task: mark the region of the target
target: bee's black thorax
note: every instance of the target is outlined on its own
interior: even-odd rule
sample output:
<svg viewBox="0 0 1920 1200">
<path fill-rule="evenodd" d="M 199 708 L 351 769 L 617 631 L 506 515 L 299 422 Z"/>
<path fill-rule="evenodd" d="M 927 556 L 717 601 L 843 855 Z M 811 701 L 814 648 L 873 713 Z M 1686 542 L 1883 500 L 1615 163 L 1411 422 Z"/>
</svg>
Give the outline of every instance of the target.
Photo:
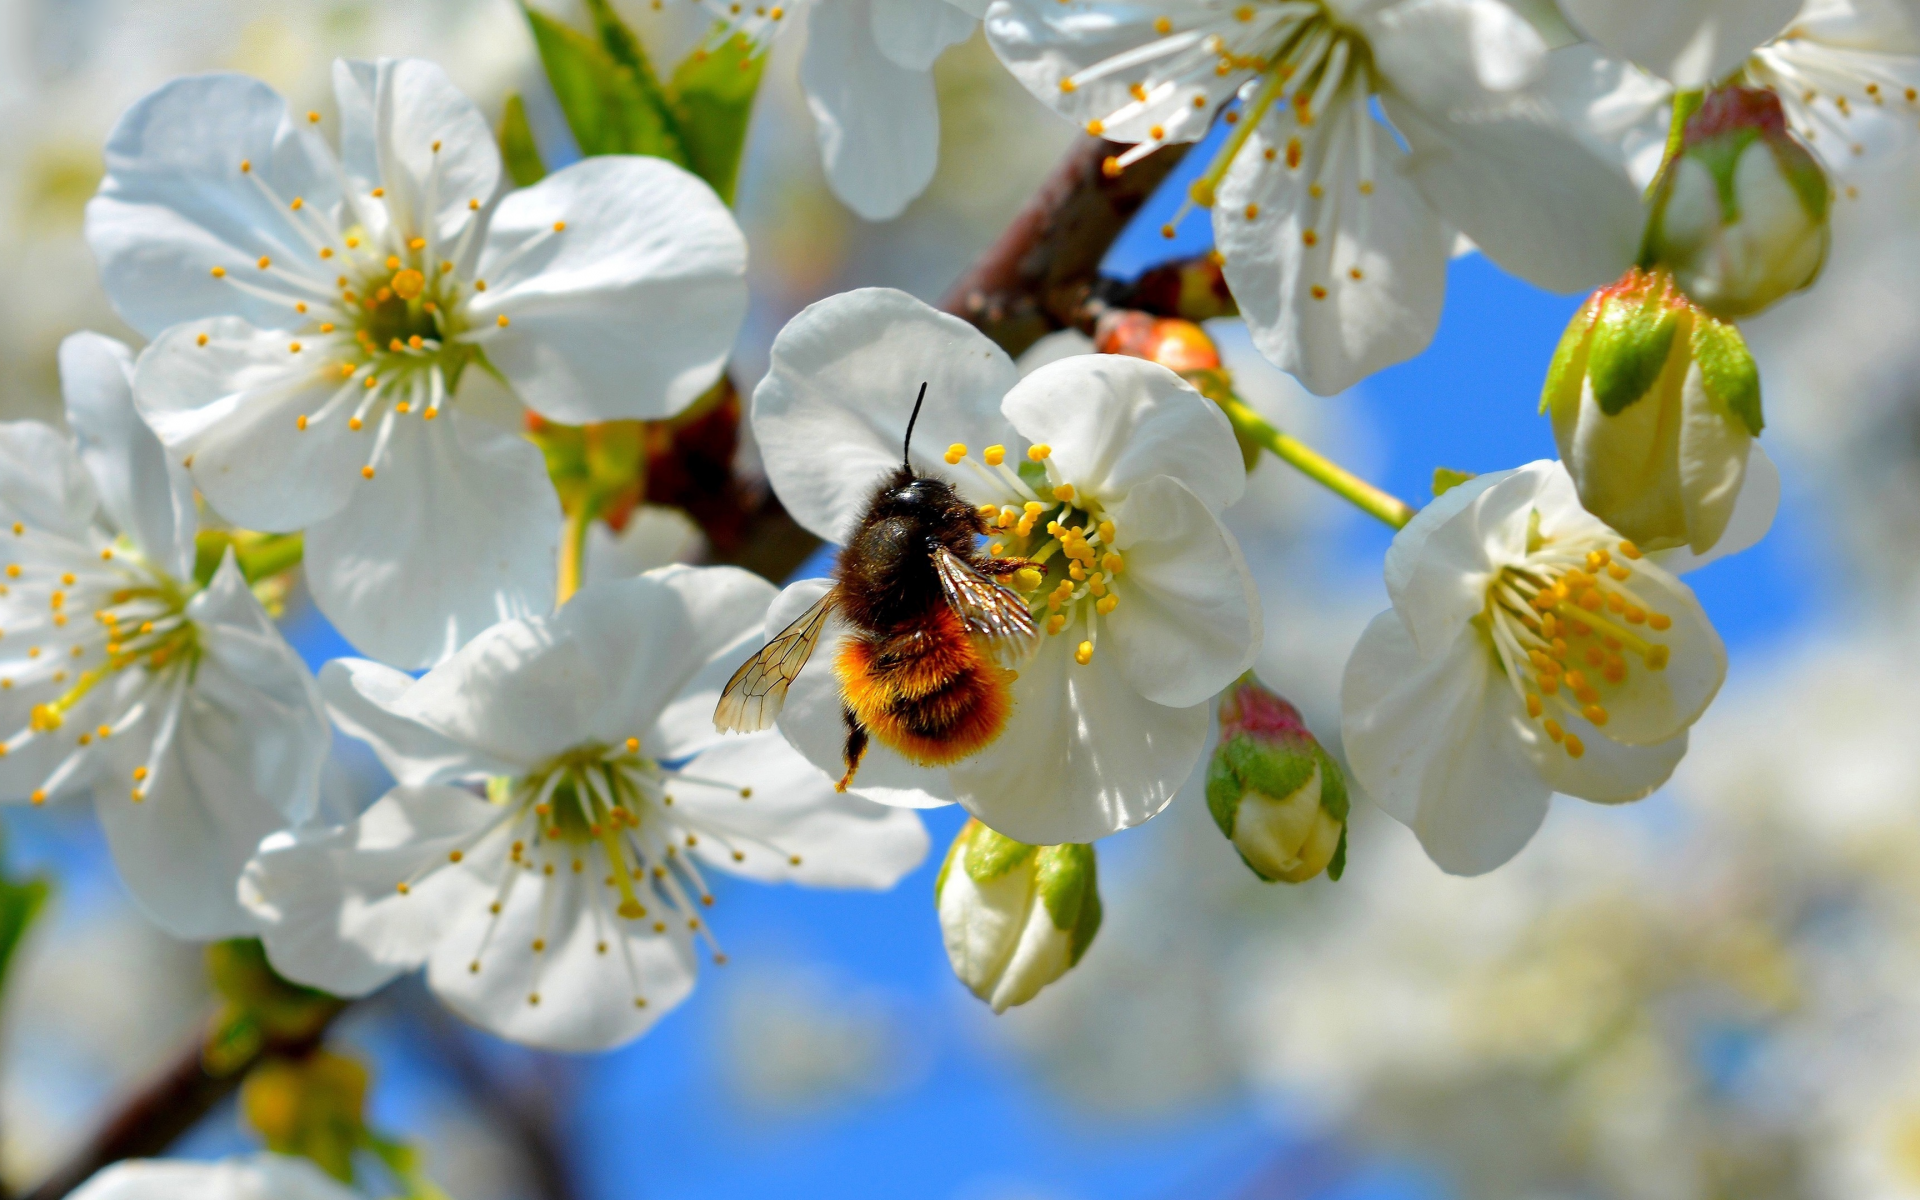
<svg viewBox="0 0 1920 1200">
<path fill-rule="evenodd" d="M 921 620 L 936 606 L 945 603 L 931 555 L 941 545 L 968 561 L 976 558 L 975 537 L 983 531 L 980 517 L 948 484 L 940 480 L 916 475 L 905 467 L 896 469 L 877 487 L 840 556 L 836 569 L 843 615 L 855 626 L 879 632 Z"/>
</svg>

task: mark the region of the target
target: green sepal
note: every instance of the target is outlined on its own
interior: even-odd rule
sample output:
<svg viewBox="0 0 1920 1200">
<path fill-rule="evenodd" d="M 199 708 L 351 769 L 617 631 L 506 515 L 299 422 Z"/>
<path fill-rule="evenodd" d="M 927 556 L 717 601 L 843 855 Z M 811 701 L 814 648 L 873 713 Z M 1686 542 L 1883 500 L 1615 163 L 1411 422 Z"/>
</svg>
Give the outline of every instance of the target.
<svg viewBox="0 0 1920 1200">
<path fill-rule="evenodd" d="M 624 62 L 614 55 L 604 25 L 601 39 L 572 29 L 523 1 L 521 6 L 531 28 L 547 77 L 583 155 L 634 154 L 661 157 L 684 167 L 690 164 L 680 133 L 635 40 L 627 49 L 636 57 Z"/>
<path fill-rule="evenodd" d="M 1738 330 L 1731 324 L 1700 314 L 1696 319 L 1691 340 L 1692 355 L 1701 372 L 1703 385 L 1710 399 L 1741 420 L 1752 435 L 1758 436 L 1764 427 L 1759 371 Z"/>
<path fill-rule="evenodd" d="M 265 1042 L 297 1042 L 317 1035 L 346 1003 L 330 994 L 287 981 L 274 972 L 258 939 L 234 939 L 209 944 L 206 953 L 209 981 L 224 1002 L 209 1031 L 202 1052 L 208 1073 L 222 1075 L 244 1067 Z"/>
<path fill-rule="evenodd" d="M 1343 826 L 1336 850 L 1327 868 L 1326 873 L 1327 878 L 1332 881 L 1339 881 L 1344 873 L 1346 863 L 1348 839 L 1348 830 Z"/>
<path fill-rule="evenodd" d="M 1097 885 L 1097 859 L 1092 845 L 1070 843 L 1040 848 L 1036 862 L 1036 889 L 1054 927 L 1070 934 L 1070 965 L 1077 963 L 1096 933 L 1103 916 Z"/>
<path fill-rule="evenodd" d="M 1681 311 L 1668 304 L 1660 293 L 1651 293 L 1638 300 L 1622 295 L 1601 307 L 1588 354 L 1586 375 L 1591 381 L 1596 402 L 1605 415 L 1614 416 L 1649 393 L 1665 366 L 1681 323 Z"/>
<path fill-rule="evenodd" d="M 733 204 L 755 96 L 762 77 L 766 57 L 743 35 L 729 39 L 708 38 L 709 48 L 698 49 L 678 65 L 667 87 L 667 100 L 681 133 L 693 171 L 708 183 L 726 204 Z"/>
<path fill-rule="evenodd" d="M 4 986 L 5 979 L 14 957 L 32 923 L 42 911 L 51 893 L 51 883 L 45 878 L 35 878 L 19 881 L 0 871 L 0 987 Z"/>
<path fill-rule="evenodd" d="M 498 134 L 503 160 L 516 187 L 528 187 L 544 178 L 547 172 L 532 133 L 522 98 L 517 91 L 507 94 Z"/>
<path fill-rule="evenodd" d="M 1256 792 L 1280 800 L 1287 799 L 1310 781 L 1316 766 L 1322 766 L 1322 802 L 1324 807 L 1327 787 L 1338 788 L 1342 812 L 1333 815 L 1344 817 L 1345 799 L 1344 783 L 1335 767 L 1331 775 L 1324 767 L 1333 765 L 1313 743 L 1258 739 L 1251 735 L 1243 734 L 1223 741 L 1209 762 L 1206 788 L 1208 808 L 1225 836 L 1232 838 L 1240 801 L 1247 792 Z"/>
<path fill-rule="evenodd" d="M 212 529 L 200 531 L 196 536 L 194 574 L 195 581 L 203 588 L 208 585 L 219 568 L 229 547 L 234 551 L 237 565 L 247 583 L 251 585 L 299 565 L 303 558 L 303 535 L 299 533 L 274 534 Z"/>
<path fill-rule="evenodd" d="M 1010 839 L 977 821 L 969 822 L 968 844 L 963 862 L 969 877 L 977 883 L 985 884 L 1001 877 L 1022 863 L 1036 851 L 1036 847 Z"/>
<path fill-rule="evenodd" d="M 1477 477 L 1477 473 L 1444 467 L 1436 467 L 1433 472 L 1432 495 L 1436 499 L 1446 492 Z"/>
<path fill-rule="evenodd" d="M 1314 748 L 1321 770 L 1321 785 L 1320 802 L 1322 810 L 1335 820 L 1345 823 L 1349 816 L 1350 802 L 1347 784 L 1344 773 L 1338 761 L 1316 742 Z"/>
<path fill-rule="evenodd" d="M 1539 413 L 1563 413 L 1567 404 L 1578 406 L 1596 324 L 1607 293 L 1600 291 L 1590 296 L 1573 317 L 1564 331 L 1551 360 L 1540 401 Z M 1435 496 L 1440 493 L 1437 471 Z"/>
</svg>

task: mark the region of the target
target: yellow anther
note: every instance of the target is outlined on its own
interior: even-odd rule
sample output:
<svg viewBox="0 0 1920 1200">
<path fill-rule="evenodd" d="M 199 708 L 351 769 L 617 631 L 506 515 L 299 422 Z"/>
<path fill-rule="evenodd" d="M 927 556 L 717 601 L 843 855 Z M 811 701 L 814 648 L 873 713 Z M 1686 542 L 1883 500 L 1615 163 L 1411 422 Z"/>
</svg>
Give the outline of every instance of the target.
<svg viewBox="0 0 1920 1200">
<path fill-rule="evenodd" d="M 1026 516 L 1030 518 L 1037 518 L 1041 513 L 1045 511 L 1045 505 L 1038 501 L 1029 501 L 1024 504 L 1023 509 Z"/>
<path fill-rule="evenodd" d="M 359 417 L 350 417 L 348 421 L 348 426 L 351 431 L 358 431 L 363 427 L 363 423 Z"/>
<path fill-rule="evenodd" d="M 950 465 L 955 465 L 967 455 L 967 446 L 962 443 L 953 443 L 948 448 L 943 459 Z"/>
<path fill-rule="evenodd" d="M 1067 502 L 1073 500 L 1075 496 L 1075 490 L 1072 484 L 1061 484 L 1052 490 L 1053 497 L 1058 501 Z"/>
<path fill-rule="evenodd" d="M 1637 560 L 1642 557 L 1642 552 L 1630 541 L 1621 541 L 1618 546 L 1619 552 L 1629 559 Z"/>
<path fill-rule="evenodd" d="M 1047 444 L 1037 444 L 1029 447 L 1027 454 L 1030 461 L 1038 462 L 1043 461 L 1050 457 L 1052 450 L 1051 446 Z"/>
<path fill-rule="evenodd" d="M 1544 722 L 1544 727 L 1550 739 L 1556 743 L 1561 742 L 1566 736 L 1564 731 L 1557 721 L 1550 718 Z"/>
<path fill-rule="evenodd" d="M 996 518 L 1000 510 L 998 506 L 989 503 L 980 505 L 976 510 L 977 514 L 983 519 L 990 520 Z"/>
<path fill-rule="evenodd" d="M 1104 576 L 1098 572 L 1092 572 L 1087 580 L 1091 594 L 1097 597 L 1105 596 L 1107 591 Z"/>
<path fill-rule="evenodd" d="M 1162 16 L 1155 19 L 1153 27 L 1156 33 L 1164 37 L 1172 31 L 1172 22 L 1168 17 Z"/>
<path fill-rule="evenodd" d="M 62 583 L 67 586 L 72 586 L 76 581 L 76 576 L 69 572 L 61 575 Z"/>
<path fill-rule="evenodd" d="M 35 805 L 43 805 L 48 795 L 44 790 L 35 790 L 30 797 L 31 803 Z"/>
<path fill-rule="evenodd" d="M 1636 605 L 1627 604 L 1624 610 L 1624 617 L 1631 624 L 1641 624 L 1647 622 L 1647 613 Z"/>
<path fill-rule="evenodd" d="M 132 777 L 135 782 L 144 781 L 148 775 L 148 770 L 145 766 L 135 767 L 132 773 Z"/>
<path fill-rule="evenodd" d="M 1655 612 L 1649 612 L 1647 616 L 1647 623 L 1650 628 L 1656 631 L 1664 631 L 1670 628 L 1672 624 L 1671 618 L 1667 615 Z"/>
<path fill-rule="evenodd" d="M 256 264 L 259 269 L 263 270 L 268 269 L 271 265 L 271 260 L 269 256 L 262 255 L 258 260 Z"/>
<path fill-rule="evenodd" d="M 406 895 L 410 894 L 410 886 L 405 882 L 401 882 L 396 885 L 397 892 L 401 895 Z"/>
<path fill-rule="evenodd" d="M 1543 703 L 1539 695 L 1528 693 L 1526 697 L 1526 706 L 1529 717 L 1535 719 L 1540 718 L 1543 712 Z"/>
<path fill-rule="evenodd" d="M 1071 93 L 1075 91 L 1077 86 L 1071 77 L 1062 77 L 1059 82 L 1059 90 L 1063 93 Z"/>
<path fill-rule="evenodd" d="M 409 240 L 408 245 L 409 250 L 417 252 L 425 248 L 426 242 L 424 238 L 416 237 Z"/>
<path fill-rule="evenodd" d="M 1076 649 L 1074 656 L 1076 663 L 1084 665 L 1089 663 L 1094 651 L 1094 647 L 1092 641 L 1082 641 Z"/>
<path fill-rule="evenodd" d="M 103 724 L 98 726 L 96 731 L 97 737 L 103 740 L 108 738 L 112 731 L 110 726 Z"/>
<path fill-rule="evenodd" d="M 1046 626 L 1048 634 L 1057 635 L 1063 631 L 1066 621 L 1065 614 L 1055 613 L 1049 617 Z"/>
<path fill-rule="evenodd" d="M 625 742 L 626 748 L 629 753 L 637 753 L 640 747 L 640 743 L 638 737 L 628 737 Z M 625 810 L 615 810 L 619 812 Z"/>
<path fill-rule="evenodd" d="M 1116 576 L 1125 570 L 1125 560 L 1118 552 L 1110 552 L 1102 557 L 1101 562 L 1102 569 L 1109 577 Z"/>
<path fill-rule="evenodd" d="M 504 314 L 500 314 L 496 319 L 496 324 L 500 327 L 506 327 L 510 324 L 508 316 Z"/>
<path fill-rule="evenodd" d="M 428 407 L 422 414 L 424 420 L 430 421 L 436 419 L 438 414 L 438 409 L 433 407 Z"/>
<path fill-rule="evenodd" d="M 1097 137 L 1103 136 L 1105 130 L 1104 123 L 1098 119 L 1094 119 L 1087 122 L 1085 126 L 1086 131 L 1089 135 Z"/>
<path fill-rule="evenodd" d="M 371 191 L 371 195 L 376 198 L 382 198 L 385 194 L 385 189 L 382 187 L 377 187 Z"/>
<path fill-rule="evenodd" d="M 1581 608 L 1590 612 L 1597 612 L 1603 607 L 1604 601 L 1602 596 L 1597 589 L 1589 589 L 1581 593 L 1576 603 Z"/>
<path fill-rule="evenodd" d="M 395 409 L 396 413 L 400 415 L 407 415 L 411 410 L 411 405 L 409 401 L 402 400 L 396 404 Z"/>
<path fill-rule="evenodd" d="M 484 292 L 487 290 L 487 282 L 483 279 L 476 279 L 474 285 L 477 292 Z"/>
<path fill-rule="evenodd" d="M 374 390 L 378 385 L 378 377 L 370 375 L 365 378 L 363 385 L 367 390 Z"/>
<path fill-rule="evenodd" d="M 365 479 L 370 480 L 374 478 L 375 472 L 374 466 L 366 465 L 361 468 L 361 476 Z"/>
<path fill-rule="evenodd" d="M 247 159 L 242 159 L 240 166 L 240 170 L 244 173 L 250 173 L 251 169 L 251 162 Z"/>
<path fill-rule="evenodd" d="M 1589 552 L 1586 557 L 1587 571 L 1596 573 L 1609 564 L 1611 555 L 1604 547 Z"/>
<path fill-rule="evenodd" d="M 1037 569 L 1030 567 L 1025 567 L 1014 573 L 1013 580 L 1016 590 L 1023 592 L 1030 592 L 1039 588 L 1044 580 L 1044 575 Z"/>
<path fill-rule="evenodd" d="M 997 558 L 1003 556 L 1006 548 L 1004 542 L 996 542 L 990 543 L 989 550 L 990 555 Z"/>
<path fill-rule="evenodd" d="M 1100 614 L 1105 615 L 1112 613 L 1117 606 L 1120 597 L 1114 594 L 1108 594 L 1096 602 L 1095 607 Z"/>
<path fill-rule="evenodd" d="M 1582 714 L 1590 722 L 1596 726 L 1604 726 L 1609 721 L 1609 716 L 1605 708 L 1596 703 L 1590 703 L 1582 710 Z"/>
<path fill-rule="evenodd" d="M 996 444 L 985 448 L 983 452 L 983 460 L 990 466 L 1000 466 L 1004 461 L 1006 449 L 1004 445 Z"/>
<path fill-rule="evenodd" d="M 224 267 L 220 266 L 215 266 L 211 269 L 211 273 L 214 278 L 223 278 L 227 273 Z"/>
</svg>

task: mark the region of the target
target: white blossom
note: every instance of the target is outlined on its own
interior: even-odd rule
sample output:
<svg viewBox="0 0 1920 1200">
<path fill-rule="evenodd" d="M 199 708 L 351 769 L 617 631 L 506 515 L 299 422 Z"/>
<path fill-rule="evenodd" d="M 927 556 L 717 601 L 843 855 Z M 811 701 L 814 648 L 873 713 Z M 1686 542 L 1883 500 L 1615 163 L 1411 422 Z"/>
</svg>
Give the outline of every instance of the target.
<svg viewBox="0 0 1920 1200">
<path fill-rule="evenodd" d="M 244 1158 L 231 1158 L 212 1163 L 141 1159 L 121 1161 L 99 1172 L 72 1193 L 74 1200 L 359 1200 L 359 1194 L 337 1182 L 307 1160 L 270 1154 L 262 1154 Z"/>
<path fill-rule="evenodd" d="M 136 394 L 143 414 L 216 511 L 248 529 L 305 530 L 307 575 L 318 606 L 362 652 L 408 667 L 428 666 L 495 621 L 551 608 L 561 510 L 538 453 L 514 428 L 520 401 L 556 422 L 665 417 L 689 404 L 717 379 L 745 311 L 745 244 L 729 213 L 703 182 L 662 160 L 621 155 L 583 160 L 524 190 L 507 191 L 488 123 L 435 65 L 415 59 L 336 63 L 340 157 L 320 137 L 320 113 L 296 114 L 264 83 L 230 73 L 178 79 L 141 100 L 122 119 L 107 144 L 107 176 L 88 210 L 87 232 L 117 311 L 156 343 L 143 358 Z"/>
<path fill-rule="evenodd" d="M 423 964 L 432 990 L 456 1012 L 501 1036 L 551 1049 L 600 1050 L 640 1035 L 694 987 L 696 941 L 721 954 L 704 912 L 715 901 L 704 873 L 717 870 L 759 880 L 842 887 L 888 888 L 923 859 L 928 841 L 917 816 L 844 795 L 773 732 L 723 740 L 709 717 L 728 674 L 757 641 L 773 586 L 734 568 L 669 567 L 629 580 L 589 585 L 553 616 L 501 623 L 420 679 L 366 660 L 335 660 L 322 672 L 322 687 L 337 723 L 372 746 L 399 784 L 350 825 L 284 834 L 265 842 L 243 881 L 243 899 L 261 916 L 269 959 L 283 975 L 339 994 L 362 995 Z"/>
<path fill-rule="evenodd" d="M 196 524 L 191 487 L 135 413 L 129 392 L 132 357 L 124 345 L 86 332 L 66 339 L 60 354 L 73 443 L 36 421 L 0 425 L 0 798 L 39 804 L 90 791 L 120 873 L 136 901 L 157 924 L 179 937 L 206 939 L 245 934 L 254 924 L 234 895 L 239 873 L 262 837 L 312 815 L 328 743 L 327 725 L 313 680 L 252 594 L 230 554 L 204 590 L 194 582 Z"/>
</svg>

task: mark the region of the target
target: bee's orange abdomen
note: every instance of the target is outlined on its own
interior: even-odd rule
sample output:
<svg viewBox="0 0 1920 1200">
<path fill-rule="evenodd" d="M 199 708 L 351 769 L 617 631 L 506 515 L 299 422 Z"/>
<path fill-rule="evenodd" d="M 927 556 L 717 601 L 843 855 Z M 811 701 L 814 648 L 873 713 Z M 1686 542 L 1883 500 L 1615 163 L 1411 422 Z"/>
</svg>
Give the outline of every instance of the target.
<svg viewBox="0 0 1920 1200">
<path fill-rule="evenodd" d="M 890 635 L 849 637 L 843 642 L 834 662 L 845 702 L 872 736 L 919 765 L 932 766 L 956 761 L 991 743 L 1005 727 L 1011 705 L 1004 672 L 983 658 L 961 620 L 943 605 L 912 629 Z"/>
</svg>

